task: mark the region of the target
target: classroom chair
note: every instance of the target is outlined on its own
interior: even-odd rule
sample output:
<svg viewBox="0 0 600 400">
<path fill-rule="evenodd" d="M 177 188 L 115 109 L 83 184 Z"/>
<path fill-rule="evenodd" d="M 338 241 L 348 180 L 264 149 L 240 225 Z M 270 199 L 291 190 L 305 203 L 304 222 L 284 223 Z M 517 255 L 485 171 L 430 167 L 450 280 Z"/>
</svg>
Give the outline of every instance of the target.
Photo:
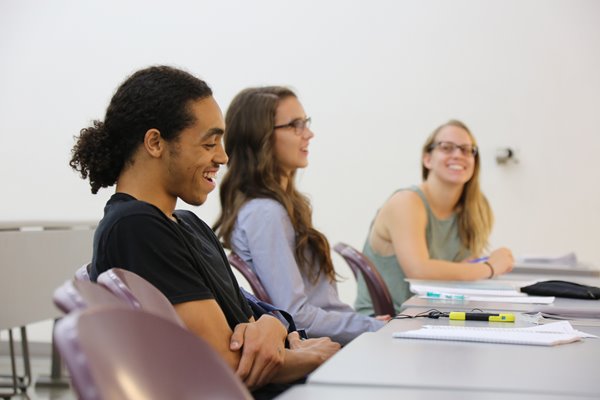
<svg viewBox="0 0 600 400">
<path fill-rule="evenodd" d="M 86 263 L 77 270 L 74 277 L 76 280 L 83 281 L 90 281 L 90 273 L 91 263 Z"/>
<path fill-rule="evenodd" d="M 172 305 L 162 292 L 161 292 L 149 282 L 135 273 L 124 269 L 117 268 L 113 268 L 101 273 L 98 277 L 97 282 L 128 304 L 133 308 L 140 309 L 156 314 L 172 321 L 182 326 L 185 326 Z"/>
<path fill-rule="evenodd" d="M 82 308 L 92 304 L 103 303 L 101 298 L 94 298 L 98 296 L 102 297 L 102 294 L 93 295 L 99 290 L 96 287 L 89 289 L 87 287 L 77 288 L 73 282 L 68 281 L 60 287 L 55 290 L 53 297 L 54 304 L 62 311 L 67 313 L 72 310 Z M 59 386 L 68 385 L 68 382 L 62 376 L 62 362 L 53 344 L 51 356 L 51 374 L 46 384 L 53 386 Z M 75 271 L 74 278 L 75 281 L 90 282 L 90 277 L 89 272 L 91 267 L 91 263 L 86 263 Z M 42 379 L 38 379 L 37 386 L 41 383 Z M 55 325 L 57 320 L 54 320 Z"/>
<path fill-rule="evenodd" d="M 179 399 L 183 400 L 203 398 L 210 399 L 253 399 L 243 384 L 221 357 L 203 340 L 174 322 L 143 310 L 105 307 L 73 312 L 58 321 L 54 334 L 54 340 L 70 372 L 73 388 L 80 400 L 138 400 Z"/>
<path fill-rule="evenodd" d="M 228 260 L 233 267 L 241 273 L 248 282 L 255 296 L 260 300 L 268 303 L 272 303 L 270 297 L 265 289 L 262 284 L 259 278 L 255 273 L 248 265 L 244 260 L 235 253 L 231 252 L 228 256 Z"/>
<path fill-rule="evenodd" d="M 53 292 L 53 302 L 60 310 L 66 314 L 76 310 L 85 309 L 89 307 L 102 306 L 112 306 L 131 307 L 127 303 L 109 291 L 104 287 L 90 281 L 81 281 L 75 279 L 67 281 Z"/>
<path fill-rule="evenodd" d="M 363 254 L 349 245 L 341 242 L 334 245 L 334 250 L 342 256 L 352 271 L 357 280 L 360 274 L 364 279 L 373 304 L 374 311 L 376 315 L 386 315 L 395 316 L 397 313 L 394 308 L 393 301 L 388 288 L 380 274 L 369 259 Z"/>
</svg>

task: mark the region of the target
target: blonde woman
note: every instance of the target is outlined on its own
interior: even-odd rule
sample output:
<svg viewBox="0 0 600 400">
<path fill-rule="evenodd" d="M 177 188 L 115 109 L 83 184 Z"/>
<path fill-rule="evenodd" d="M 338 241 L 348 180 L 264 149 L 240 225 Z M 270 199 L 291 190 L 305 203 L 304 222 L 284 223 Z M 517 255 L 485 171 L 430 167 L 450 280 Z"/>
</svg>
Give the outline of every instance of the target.
<svg viewBox="0 0 600 400">
<path fill-rule="evenodd" d="M 426 141 L 422 151 L 422 173 L 423 181 L 420 185 L 396 191 L 384 204 L 378 212 L 372 224 L 363 251 L 374 263 L 389 287 L 397 310 L 410 295 L 405 278 L 433 280 L 474 280 L 491 278 L 511 271 L 514 263 L 511 251 L 506 248 L 496 249 L 483 259 L 477 260 L 484 255 L 493 222 L 493 215 L 487 200 L 481 192 L 479 182 L 480 159 L 475 139 L 465 124 L 456 120 L 452 120 L 437 128 Z M 373 312 L 372 304 L 364 281 L 359 280 L 357 299 L 355 305 L 357 311 L 369 314 Z"/>
</svg>

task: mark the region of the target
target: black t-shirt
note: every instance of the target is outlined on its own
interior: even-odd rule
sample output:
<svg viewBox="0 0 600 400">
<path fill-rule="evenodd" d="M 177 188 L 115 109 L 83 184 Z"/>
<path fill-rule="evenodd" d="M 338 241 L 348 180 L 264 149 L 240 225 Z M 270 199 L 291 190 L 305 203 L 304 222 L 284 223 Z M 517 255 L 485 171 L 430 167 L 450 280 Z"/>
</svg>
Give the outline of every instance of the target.
<svg viewBox="0 0 600 400">
<path fill-rule="evenodd" d="M 196 300 L 215 299 L 226 317 L 229 325 L 232 329 L 239 323 L 248 321 L 252 313 L 246 301 L 241 294 L 222 247 L 211 229 L 192 212 L 180 210 L 174 212 L 177 222 L 171 220 L 155 206 L 123 193 L 115 193 L 106 204 L 104 217 L 97 227 L 94 238 L 91 279 L 95 281 L 100 273 L 114 267 L 126 269 L 138 274 L 156 287 L 174 304 Z"/>
</svg>

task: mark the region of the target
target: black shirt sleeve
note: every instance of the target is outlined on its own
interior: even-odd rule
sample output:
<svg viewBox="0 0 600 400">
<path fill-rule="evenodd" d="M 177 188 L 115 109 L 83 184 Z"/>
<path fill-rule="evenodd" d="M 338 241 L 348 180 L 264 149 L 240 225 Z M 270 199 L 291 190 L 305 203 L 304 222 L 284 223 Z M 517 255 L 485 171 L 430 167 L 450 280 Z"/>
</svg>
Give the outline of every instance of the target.
<svg viewBox="0 0 600 400">
<path fill-rule="evenodd" d="M 176 229 L 171 228 L 158 216 L 143 214 L 125 216 L 119 219 L 106 234 L 103 253 L 106 261 L 98 264 L 104 264 L 107 268 L 116 267 L 127 269 L 143 277 L 156 287 L 174 304 L 195 300 L 213 299 L 214 297 L 205 280 L 203 274 L 198 273 L 188 249 Z"/>
<path fill-rule="evenodd" d="M 156 206 L 137 200 L 128 194 L 116 193 L 106 205 L 104 217 L 97 227 L 94 238 L 94 248 L 90 278 L 95 281 L 102 272 L 115 267 L 126 269 L 139 275 L 160 290 L 173 305 L 190 301 L 214 299 L 222 310 L 231 328 L 242 322 L 247 322 L 252 312 L 240 290 L 222 247 L 211 228 L 190 211 L 175 211 L 177 222 L 170 220 Z"/>
</svg>

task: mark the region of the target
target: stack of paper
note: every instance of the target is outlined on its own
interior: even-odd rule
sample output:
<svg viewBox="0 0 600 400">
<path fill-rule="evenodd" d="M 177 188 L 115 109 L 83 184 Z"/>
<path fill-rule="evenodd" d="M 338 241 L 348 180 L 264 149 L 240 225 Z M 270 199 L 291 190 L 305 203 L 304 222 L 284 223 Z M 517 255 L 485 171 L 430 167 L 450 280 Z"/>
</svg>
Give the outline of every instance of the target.
<svg viewBox="0 0 600 400">
<path fill-rule="evenodd" d="M 573 268 L 578 266 L 578 261 L 575 253 L 571 252 L 559 257 L 531 256 L 525 256 L 517 257 L 516 261 L 516 265 L 530 266 L 549 267 L 568 267 Z"/>
<path fill-rule="evenodd" d="M 517 290 L 514 287 L 507 284 L 493 288 L 484 288 L 470 287 L 466 283 L 450 284 L 443 282 L 436 283 L 432 285 L 432 281 L 420 283 L 413 281 L 409 281 L 410 285 L 410 290 L 422 298 L 457 300 L 463 300 L 492 302 L 515 303 L 540 304 L 550 304 L 554 302 L 555 298 L 551 296 L 530 296 Z"/>
<path fill-rule="evenodd" d="M 563 321 L 554 323 L 526 328 L 498 328 L 476 327 L 452 326 L 426 325 L 420 329 L 402 332 L 394 332 L 392 337 L 399 338 L 440 340 L 481 342 L 549 346 L 577 341 L 585 337 L 596 337 L 576 330 L 566 321 Z"/>
<path fill-rule="evenodd" d="M 543 317 L 549 318 L 564 319 L 581 318 L 586 319 L 593 319 L 597 320 L 600 319 L 600 309 L 597 308 L 565 307 L 543 306 L 539 306 L 530 312 L 532 314 L 537 313 L 541 313 Z"/>
<path fill-rule="evenodd" d="M 530 256 L 523 256 L 517 257 L 514 268 L 512 272 L 517 273 L 533 274 L 537 275 L 541 274 L 554 275 L 564 275 L 587 276 L 596 277 L 600 276 L 600 270 L 590 265 L 580 262 L 574 252 L 572 252 L 558 257 Z"/>
</svg>

